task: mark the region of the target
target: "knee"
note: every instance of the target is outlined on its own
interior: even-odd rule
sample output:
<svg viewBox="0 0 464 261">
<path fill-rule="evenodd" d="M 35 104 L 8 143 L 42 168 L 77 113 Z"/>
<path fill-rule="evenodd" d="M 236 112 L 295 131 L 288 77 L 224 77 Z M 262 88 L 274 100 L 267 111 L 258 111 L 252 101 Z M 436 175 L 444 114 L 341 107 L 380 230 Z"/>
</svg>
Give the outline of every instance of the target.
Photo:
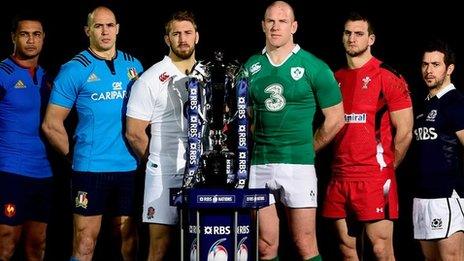
<svg viewBox="0 0 464 261">
<path fill-rule="evenodd" d="M 298 251 L 303 257 L 308 256 L 314 256 L 318 254 L 318 250 L 317 243 L 316 235 L 314 231 L 308 231 L 303 234 L 298 234 L 293 237 L 293 240 Z"/>
<path fill-rule="evenodd" d="M 344 257 L 345 260 L 356 260 L 357 258 L 357 253 L 356 246 L 354 245 L 342 243 L 340 243 L 339 247 L 341 252 Z"/>
<path fill-rule="evenodd" d="M 392 248 L 391 248 L 386 240 L 377 240 L 373 242 L 373 252 L 377 259 L 383 259 L 388 257 L 392 255 Z"/>
<path fill-rule="evenodd" d="M 258 244 L 259 251 L 261 259 L 262 258 L 274 258 L 276 255 L 277 257 L 278 249 L 278 240 L 269 240 L 261 239 L 260 237 Z"/>
<path fill-rule="evenodd" d="M 126 260 L 132 260 L 135 258 L 135 254 L 137 249 L 137 239 L 136 235 L 134 235 L 130 237 L 125 237 L 122 242 L 122 244 L 121 253 L 125 261 Z"/>
<path fill-rule="evenodd" d="M 15 238 L 13 233 L 2 233 L 0 236 L 0 242 L 1 240 L 0 247 L 0 260 L 10 260 L 10 259 L 13 255 L 15 251 L 17 243 L 18 240 Z"/>
<path fill-rule="evenodd" d="M 96 243 L 96 238 L 93 237 L 89 235 L 79 234 L 81 235 L 78 235 L 75 241 L 75 248 L 76 252 L 83 256 L 93 255 Z"/>
<path fill-rule="evenodd" d="M 26 255 L 27 256 L 29 260 L 42 260 L 44 256 L 46 244 L 46 240 L 44 235 L 44 237 L 35 237 L 31 238 L 26 241 L 24 246 Z"/>
</svg>

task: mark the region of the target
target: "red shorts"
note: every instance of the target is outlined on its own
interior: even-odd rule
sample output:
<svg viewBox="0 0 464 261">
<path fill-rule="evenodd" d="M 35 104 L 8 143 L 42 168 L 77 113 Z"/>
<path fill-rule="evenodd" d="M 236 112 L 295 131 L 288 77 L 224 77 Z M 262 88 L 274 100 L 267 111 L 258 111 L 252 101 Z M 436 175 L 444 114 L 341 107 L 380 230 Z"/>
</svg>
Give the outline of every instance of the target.
<svg viewBox="0 0 464 261">
<path fill-rule="evenodd" d="M 386 219 L 398 219 L 398 208 L 397 186 L 394 174 L 384 179 L 349 180 L 345 179 L 332 179 L 329 184 L 323 205 L 322 213 L 323 217 L 340 219 L 351 215 L 360 221 L 370 221 Z"/>
</svg>

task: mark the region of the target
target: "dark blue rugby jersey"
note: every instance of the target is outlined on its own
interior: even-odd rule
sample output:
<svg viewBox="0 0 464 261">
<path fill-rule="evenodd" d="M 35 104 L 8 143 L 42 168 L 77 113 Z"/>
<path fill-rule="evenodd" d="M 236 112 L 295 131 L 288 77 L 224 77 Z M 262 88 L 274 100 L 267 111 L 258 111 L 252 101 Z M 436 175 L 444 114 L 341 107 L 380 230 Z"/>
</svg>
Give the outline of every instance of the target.
<svg viewBox="0 0 464 261">
<path fill-rule="evenodd" d="M 50 177 L 52 175 L 50 165 L 47 157 L 44 143 L 40 134 L 41 114 L 41 110 L 47 104 L 49 88 L 47 85 L 44 71 L 40 66 L 36 68 L 33 78 L 29 72 L 29 68 L 22 67 L 16 63 L 10 57 L 0 62 L 0 171 L 31 177 L 40 178 Z"/>
<path fill-rule="evenodd" d="M 451 197 L 454 189 L 462 197 L 464 197 L 463 149 L 463 146 L 455 133 L 464 129 L 464 96 L 455 89 L 453 85 L 450 85 L 433 97 L 426 99 L 424 109 L 417 114 L 415 122 L 414 133 L 414 147 L 418 165 L 415 197 L 424 198 L 444 198 Z"/>
</svg>

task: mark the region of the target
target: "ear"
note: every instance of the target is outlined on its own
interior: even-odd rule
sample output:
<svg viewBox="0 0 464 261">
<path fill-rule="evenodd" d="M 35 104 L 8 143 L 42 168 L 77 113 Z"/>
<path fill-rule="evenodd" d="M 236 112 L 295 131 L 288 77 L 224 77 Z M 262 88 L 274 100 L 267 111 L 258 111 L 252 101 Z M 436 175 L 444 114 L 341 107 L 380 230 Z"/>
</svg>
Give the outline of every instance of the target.
<svg viewBox="0 0 464 261">
<path fill-rule="evenodd" d="M 11 39 L 13 44 L 15 44 L 15 33 L 12 32 L 11 35 Z"/>
<path fill-rule="evenodd" d="M 118 35 L 120 26 L 119 22 L 117 25 L 116 23 L 116 35 Z"/>
<path fill-rule="evenodd" d="M 296 33 L 298 26 L 298 25 L 297 21 L 293 21 L 292 24 L 291 33 L 294 34 Z"/>
<path fill-rule="evenodd" d="M 164 36 L 164 40 L 167 46 L 170 47 L 171 43 L 170 42 L 169 37 L 170 36 L 166 35 Z"/>
<path fill-rule="evenodd" d="M 371 46 L 375 43 L 376 36 L 374 35 L 376 34 L 373 34 L 369 35 L 368 45 Z"/>
<path fill-rule="evenodd" d="M 199 40 L 199 34 L 200 33 L 196 32 L 196 37 L 195 44 L 198 44 Z"/>
<path fill-rule="evenodd" d="M 91 36 L 90 35 L 90 28 L 88 26 L 84 26 L 84 31 L 87 37 Z"/>
<path fill-rule="evenodd" d="M 454 64 L 450 64 L 447 69 L 447 72 L 446 72 L 449 77 L 453 72 L 455 67 L 455 65 Z"/>
<path fill-rule="evenodd" d="M 264 33 L 266 32 L 264 20 L 261 22 L 262 30 Z"/>
</svg>

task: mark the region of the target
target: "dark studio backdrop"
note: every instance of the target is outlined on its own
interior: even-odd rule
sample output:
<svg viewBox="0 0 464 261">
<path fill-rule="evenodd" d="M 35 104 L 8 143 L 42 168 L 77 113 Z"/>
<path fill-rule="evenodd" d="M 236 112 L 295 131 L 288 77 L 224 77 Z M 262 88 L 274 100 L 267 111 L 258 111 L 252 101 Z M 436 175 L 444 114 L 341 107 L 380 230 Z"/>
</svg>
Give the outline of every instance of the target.
<svg viewBox="0 0 464 261">
<path fill-rule="evenodd" d="M 214 50 L 220 49 L 225 52 L 226 58 L 235 59 L 242 63 L 251 55 L 262 50 L 264 46 L 264 37 L 260 24 L 265 8 L 270 1 L 251 0 L 221 1 L 196 0 L 156 1 L 127 0 L 115 1 L 16 1 L 1 6 L 0 25 L 0 57 L 11 55 L 10 20 L 19 11 L 32 10 L 42 14 L 45 18 L 46 40 L 40 63 L 54 76 L 58 71 L 60 66 L 89 45 L 83 30 L 88 12 L 100 3 L 111 6 L 117 15 L 120 26 L 117 47 L 138 57 L 146 69 L 161 59 L 168 51 L 163 39 L 165 22 L 174 11 L 186 9 L 193 11 L 196 16 L 199 28 L 200 40 L 197 49 L 197 58 L 201 60 L 212 55 Z M 438 36 L 448 41 L 457 53 L 457 65 L 452 79 L 459 90 L 464 83 L 463 70 L 460 63 L 464 44 L 458 34 L 459 13 L 455 3 L 445 1 L 433 6 L 425 4 L 414 8 L 403 6 L 404 1 L 369 1 L 337 3 L 333 1 L 322 1 L 316 8 L 314 1 L 296 0 L 290 2 L 294 6 L 299 24 L 295 39 L 300 46 L 326 61 L 334 71 L 344 65 L 345 58 L 341 40 L 344 17 L 353 9 L 369 14 L 376 31 L 376 41 L 373 47 L 373 54 L 401 72 L 408 82 L 415 103 L 422 100 L 426 93 L 426 88 L 422 83 L 420 73 L 421 47 L 429 37 Z M 71 251 L 72 217 L 70 210 L 69 167 L 62 159 L 52 154 L 56 183 L 53 216 L 49 226 L 46 260 L 68 260 Z M 422 260 L 418 244 L 412 238 L 412 226 L 411 215 L 412 203 L 410 189 L 413 182 L 412 173 L 413 167 L 408 156 L 397 172 L 399 190 L 401 218 L 395 224 L 395 249 L 397 260 Z M 319 248 L 324 260 L 340 260 L 335 234 L 329 221 L 319 217 L 317 226 Z M 332 156 L 328 148 L 319 155 L 317 164 L 320 187 L 319 195 L 322 202 L 330 171 L 328 165 Z M 111 236 L 102 233 L 95 260 L 113 260 L 107 256 L 116 250 L 110 248 L 108 243 Z M 282 260 L 295 260 L 284 225 L 282 229 Z M 141 224 L 141 248 L 146 249 L 146 228 Z M 367 252 L 365 261 L 372 259 L 372 255 Z M 16 260 L 22 260 L 21 255 L 17 255 Z M 141 261 L 145 253 L 141 251 Z"/>
</svg>

